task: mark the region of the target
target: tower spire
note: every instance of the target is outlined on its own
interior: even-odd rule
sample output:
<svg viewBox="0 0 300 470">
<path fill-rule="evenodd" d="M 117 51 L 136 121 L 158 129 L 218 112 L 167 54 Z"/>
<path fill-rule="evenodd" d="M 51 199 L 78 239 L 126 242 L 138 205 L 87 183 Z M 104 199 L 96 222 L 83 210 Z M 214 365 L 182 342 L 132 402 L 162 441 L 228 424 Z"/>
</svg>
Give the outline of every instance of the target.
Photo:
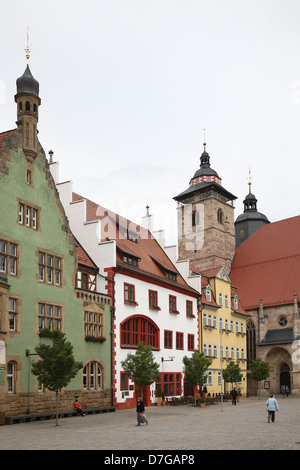
<svg viewBox="0 0 300 470">
<path fill-rule="evenodd" d="M 251 169 L 249 165 L 249 170 L 248 181 L 249 191 L 249 195 L 251 192 L 251 188 L 252 182 Z"/>
<path fill-rule="evenodd" d="M 30 53 L 29 46 L 29 27 L 27 27 L 26 35 L 27 37 L 27 46 L 25 50 L 26 54 L 27 64 L 29 64 Z"/>
</svg>

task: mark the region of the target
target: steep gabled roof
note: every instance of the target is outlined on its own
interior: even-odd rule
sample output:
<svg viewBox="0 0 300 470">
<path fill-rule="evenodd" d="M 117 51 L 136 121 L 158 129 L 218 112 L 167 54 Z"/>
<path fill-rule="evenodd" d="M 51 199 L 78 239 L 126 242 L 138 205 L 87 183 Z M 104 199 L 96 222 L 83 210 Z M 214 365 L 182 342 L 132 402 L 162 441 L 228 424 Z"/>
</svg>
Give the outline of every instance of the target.
<svg viewBox="0 0 300 470">
<path fill-rule="evenodd" d="M 101 241 L 115 240 L 117 248 L 117 265 L 138 275 L 147 276 L 159 282 L 169 286 L 175 289 L 184 290 L 196 297 L 200 294 L 188 285 L 180 274 L 164 251 L 156 240 L 148 230 L 113 212 L 106 209 L 90 200 L 73 192 L 72 201 L 86 200 L 86 221 L 89 222 L 97 220 L 102 220 L 101 231 Z M 123 253 L 138 259 L 138 266 L 124 262 Z M 176 275 L 176 280 L 166 276 L 167 271 Z"/>
<path fill-rule="evenodd" d="M 84 249 L 76 239 L 77 251 L 78 255 L 78 264 L 85 266 L 86 268 L 90 268 L 94 270 L 92 271 L 99 271 L 98 267 L 97 266 L 93 261 L 86 251 Z"/>
<path fill-rule="evenodd" d="M 264 306 L 280 305 L 293 303 L 294 291 L 300 296 L 300 216 L 295 217 L 272 223 L 263 226 L 256 232 L 236 248 L 236 253 L 232 265 L 230 276 L 233 284 L 238 287 L 239 296 L 245 309 L 247 310 L 255 308 L 259 305 L 260 298 L 262 298 Z"/>
<path fill-rule="evenodd" d="M 2 148 L 2 146 L 5 138 L 12 133 L 15 132 L 16 129 L 12 129 L 14 130 L 11 130 L 0 133 L 0 151 Z"/>
</svg>

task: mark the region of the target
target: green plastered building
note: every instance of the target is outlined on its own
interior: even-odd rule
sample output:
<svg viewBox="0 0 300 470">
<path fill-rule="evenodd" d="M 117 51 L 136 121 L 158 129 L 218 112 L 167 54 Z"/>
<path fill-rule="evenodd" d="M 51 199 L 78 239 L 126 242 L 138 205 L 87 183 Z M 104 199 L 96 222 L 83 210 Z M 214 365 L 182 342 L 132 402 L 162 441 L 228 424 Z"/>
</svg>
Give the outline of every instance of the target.
<svg viewBox="0 0 300 470">
<path fill-rule="evenodd" d="M 30 362 L 38 360 L 34 348 L 41 342 L 51 344 L 46 332 L 58 328 L 73 345 L 75 360 L 83 362 L 84 367 L 60 395 L 60 410 L 72 409 L 75 397 L 88 408 L 112 407 L 111 380 L 111 297 L 97 291 L 99 274 L 96 266 L 73 236 L 51 174 L 46 156 L 38 138 L 37 124 L 40 103 L 39 86 L 27 65 L 25 72 L 17 81 L 17 91 L 15 98 L 17 109 L 17 129 L 0 133 L 0 415 L 5 416 L 55 411 L 55 394 L 45 389 L 31 373 Z"/>
</svg>

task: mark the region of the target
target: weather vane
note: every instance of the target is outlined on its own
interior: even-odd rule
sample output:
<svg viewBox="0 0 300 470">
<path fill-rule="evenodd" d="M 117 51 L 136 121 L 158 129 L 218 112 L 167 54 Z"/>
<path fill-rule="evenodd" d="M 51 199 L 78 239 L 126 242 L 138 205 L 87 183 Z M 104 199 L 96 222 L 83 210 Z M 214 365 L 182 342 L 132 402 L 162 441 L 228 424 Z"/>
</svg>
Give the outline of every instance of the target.
<svg viewBox="0 0 300 470">
<path fill-rule="evenodd" d="M 27 64 L 29 64 L 30 53 L 29 48 L 29 29 L 27 26 L 26 36 L 27 34 L 27 48 L 25 50 L 26 54 Z"/>
<path fill-rule="evenodd" d="M 250 188 L 252 183 L 251 168 L 249 165 L 249 173 L 248 180 L 249 190 L 250 192 Z"/>
</svg>

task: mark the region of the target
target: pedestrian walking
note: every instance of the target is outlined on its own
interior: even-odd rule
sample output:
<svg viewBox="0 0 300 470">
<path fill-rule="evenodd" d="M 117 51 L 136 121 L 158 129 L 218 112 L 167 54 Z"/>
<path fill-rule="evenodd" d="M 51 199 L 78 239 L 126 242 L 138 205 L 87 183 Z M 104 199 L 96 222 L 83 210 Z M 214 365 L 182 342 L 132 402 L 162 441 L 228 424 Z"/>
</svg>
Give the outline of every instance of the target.
<svg viewBox="0 0 300 470">
<path fill-rule="evenodd" d="M 140 426 L 141 424 L 141 415 L 143 416 L 145 412 L 145 409 L 144 404 L 140 397 L 138 399 L 136 411 L 137 413 L 137 426 Z M 148 421 L 145 416 L 145 421 L 148 426 Z"/>
<path fill-rule="evenodd" d="M 82 410 L 82 407 L 77 398 L 74 403 L 74 409 L 77 413 L 78 414 L 82 415 L 80 416 L 85 416 L 85 414 Z"/>
<path fill-rule="evenodd" d="M 237 397 L 238 394 L 236 389 L 234 387 L 231 391 L 232 401 L 232 405 L 236 405 Z"/>
<path fill-rule="evenodd" d="M 266 403 L 267 407 L 268 417 L 268 422 L 269 424 L 271 419 L 274 424 L 275 420 L 275 412 L 279 410 L 278 402 L 277 401 L 274 395 L 271 395 L 269 399 L 268 399 Z"/>
<path fill-rule="evenodd" d="M 290 392 L 289 388 L 287 385 L 285 388 L 285 394 L 287 398 Z"/>
<path fill-rule="evenodd" d="M 283 398 L 285 394 L 285 385 L 282 385 L 281 388 L 281 394 Z"/>
</svg>

